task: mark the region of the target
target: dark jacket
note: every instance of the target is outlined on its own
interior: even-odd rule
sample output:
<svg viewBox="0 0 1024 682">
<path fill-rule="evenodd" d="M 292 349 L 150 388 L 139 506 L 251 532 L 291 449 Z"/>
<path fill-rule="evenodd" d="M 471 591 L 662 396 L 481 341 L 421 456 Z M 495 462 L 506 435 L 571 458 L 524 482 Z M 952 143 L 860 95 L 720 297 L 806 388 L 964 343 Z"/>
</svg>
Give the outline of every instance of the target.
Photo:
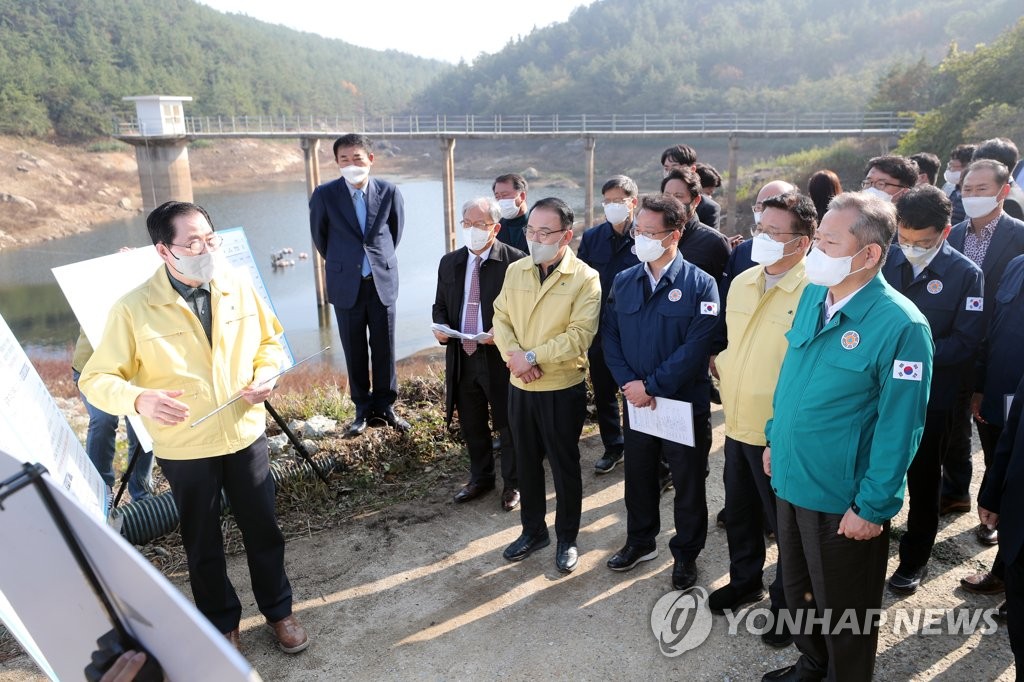
<svg viewBox="0 0 1024 682">
<path fill-rule="evenodd" d="M 502 218 L 500 221 L 501 228 L 498 234 L 498 240 L 519 250 L 525 254 L 528 253 L 528 249 L 527 240 L 523 230 L 527 226 L 528 218 L 528 212 L 522 215 L 509 219 Z"/>
<path fill-rule="evenodd" d="M 464 300 L 466 269 L 470 253 L 465 246 L 441 257 L 438 269 L 438 277 L 435 301 L 432 308 L 432 322 L 444 324 L 459 331 Z M 523 252 L 495 239 L 487 259 L 480 265 L 480 295 L 483 332 L 492 328 L 493 303 L 503 284 L 507 266 L 525 256 Z M 493 399 L 492 414 L 506 415 L 509 372 L 497 346 L 481 343 L 476 350 L 487 354 Z M 456 382 L 459 375 L 459 366 L 462 355 L 460 341 L 451 338 L 446 345 L 446 419 L 450 424 L 455 406 Z"/>
<path fill-rule="evenodd" d="M 1024 381 L 1020 381 L 1015 391 L 1011 408 L 994 453 L 991 465 L 987 468 L 978 499 L 979 506 L 999 514 L 999 552 L 1005 564 L 1011 564 L 1018 558 L 1024 539 L 1024 495 L 1019 494 L 1024 488 L 1024 431 L 1020 427 L 1021 414 L 1024 407 Z"/>
<path fill-rule="evenodd" d="M 898 245 L 891 246 L 882 273 L 889 284 L 913 302 L 928 320 L 935 345 L 933 360 L 934 366 L 928 405 L 929 410 L 946 411 L 954 408 L 957 393 L 965 375 L 973 370 L 975 359 L 986 329 L 984 306 L 988 302 L 983 299 L 984 277 L 980 268 L 965 256 L 944 242 L 939 251 L 917 277 L 913 277 L 913 268 Z"/>
<path fill-rule="evenodd" d="M 730 253 L 728 241 L 723 234 L 698 220 L 696 216 L 692 216 L 685 226 L 681 237 L 678 246 L 684 258 L 711 276 L 717 284 L 721 281 Z"/>
<path fill-rule="evenodd" d="M 628 228 L 616 241 L 616 234 L 610 222 L 606 221 L 583 232 L 577 254 L 580 260 L 599 272 L 602 294 L 602 319 L 605 304 L 615 277 L 619 273 L 639 263 L 633 248 L 635 241 L 629 234 Z M 592 346 L 601 346 L 600 323 L 598 333 L 594 339 Z"/>
<path fill-rule="evenodd" d="M 311 236 L 316 248 L 325 259 L 327 293 L 329 302 L 343 309 L 353 308 L 360 289 L 364 253 L 369 260 L 374 284 L 382 303 L 387 306 L 393 305 L 397 299 L 399 286 L 398 265 L 395 249 L 400 241 L 404 224 L 404 208 L 402 196 L 394 184 L 371 177 L 364 188 L 367 211 L 365 236 L 359 226 L 349 187 L 343 177 L 317 187 L 309 200 Z"/>
<path fill-rule="evenodd" d="M 983 419 L 996 426 L 1003 424 L 1005 415 L 1005 397 L 1013 393 L 1024 374 L 1024 296 L 1024 255 L 1010 262 L 1003 274 L 1000 284 L 993 299 L 986 299 L 985 305 L 991 307 L 986 338 L 979 353 L 977 361 L 974 390 L 984 395 L 980 409 Z"/>
<path fill-rule="evenodd" d="M 1011 260 L 1024 253 L 1024 223 L 1004 213 L 1000 218 L 981 266 L 985 279 L 985 301 L 992 301 L 1004 271 Z M 967 231 L 970 226 L 969 218 L 952 228 L 948 238 L 948 243 L 963 254 Z"/>
<path fill-rule="evenodd" d="M 714 199 L 702 193 L 696 211 L 697 216 L 700 222 L 716 230 L 720 229 L 720 223 L 721 207 Z"/>
</svg>

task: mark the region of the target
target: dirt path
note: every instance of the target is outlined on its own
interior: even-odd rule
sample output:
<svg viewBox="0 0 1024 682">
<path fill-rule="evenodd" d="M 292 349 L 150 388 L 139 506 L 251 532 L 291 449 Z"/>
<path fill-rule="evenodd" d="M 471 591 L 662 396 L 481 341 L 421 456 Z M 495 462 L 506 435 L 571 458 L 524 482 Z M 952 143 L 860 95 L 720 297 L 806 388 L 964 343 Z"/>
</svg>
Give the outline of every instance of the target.
<svg viewBox="0 0 1024 682">
<path fill-rule="evenodd" d="M 649 623 L 652 607 L 670 588 L 671 557 L 666 545 L 671 533 L 670 496 L 663 497 L 659 557 L 626 574 L 612 573 L 603 563 L 624 541 L 625 517 L 621 466 L 607 476 L 593 476 L 592 463 L 600 455 L 600 440 L 590 426 L 583 443 L 584 501 L 578 570 L 565 578 L 554 567 L 554 545 L 515 565 L 501 559 L 501 550 L 519 534 L 518 513 L 502 513 L 496 493 L 458 508 L 450 502 L 457 480 L 417 504 L 402 504 L 359 519 L 335 532 L 289 542 L 287 557 L 298 612 L 315 640 L 308 651 L 294 658 L 277 652 L 252 603 L 243 555 L 230 558 L 230 569 L 248 614 L 242 625 L 243 651 L 265 680 L 411 679 L 614 679 L 628 676 L 656 680 L 758 680 L 763 673 L 795 661 L 796 649 L 772 650 L 744 629 L 730 636 L 725 618 L 716 615 L 711 636 L 700 646 L 673 659 L 661 655 Z M 958 578 L 991 564 L 996 550 L 982 548 L 974 539 L 975 514 L 944 518 L 929 579 L 915 597 L 899 602 L 886 592 L 884 603 L 890 619 L 881 636 L 876 674 L 877 680 L 1013 680 L 1012 656 L 1004 628 L 990 635 L 934 635 L 891 633 L 897 607 L 934 608 L 995 608 L 1002 598 L 971 596 L 958 588 Z M 714 515 L 722 504 L 722 413 L 714 411 L 715 439 L 708 485 L 710 525 L 707 547 L 698 560 L 701 586 L 711 590 L 727 582 L 728 561 L 724 529 L 714 528 Z M 23 658 L 0 667 L 0 681 L 34 679 L 31 662 Z M 770 545 L 768 576 L 774 575 L 775 547 Z M 975 487 L 982 472 L 976 467 Z"/>
</svg>

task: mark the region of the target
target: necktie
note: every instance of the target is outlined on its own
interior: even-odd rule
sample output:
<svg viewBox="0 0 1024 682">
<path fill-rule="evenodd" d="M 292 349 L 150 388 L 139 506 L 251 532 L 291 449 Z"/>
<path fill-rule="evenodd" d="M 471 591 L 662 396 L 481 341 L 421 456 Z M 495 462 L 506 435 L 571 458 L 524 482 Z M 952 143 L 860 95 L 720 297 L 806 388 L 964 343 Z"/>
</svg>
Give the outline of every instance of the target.
<svg viewBox="0 0 1024 682">
<path fill-rule="evenodd" d="M 210 308 L 210 293 L 201 288 L 194 288 L 190 297 L 193 309 L 199 320 L 210 343 L 212 343 L 212 314 Z"/>
<path fill-rule="evenodd" d="M 366 230 L 366 223 L 367 211 L 364 192 L 358 188 L 353 194 L 353 202 L 356 215 L 361 231 L 365 238 Z M 367 278 L 371 273 L 370 263 L 364 251 L 364 256 L 362 264 L 362 276 Z"/>
<path fill-rule="evenodd" d="M 479 279 L 481 258 L 475 255 L 473 263 L 469 292 L 463 324 L 463 334 L 475 335 L 480 331 L 478 323 L 480 304 L 480 286 Z M 478 342 L 469 340 L 462 340 L 463 348 L 467 355 L 471 355 L 477 350 Z"/>
</svg>

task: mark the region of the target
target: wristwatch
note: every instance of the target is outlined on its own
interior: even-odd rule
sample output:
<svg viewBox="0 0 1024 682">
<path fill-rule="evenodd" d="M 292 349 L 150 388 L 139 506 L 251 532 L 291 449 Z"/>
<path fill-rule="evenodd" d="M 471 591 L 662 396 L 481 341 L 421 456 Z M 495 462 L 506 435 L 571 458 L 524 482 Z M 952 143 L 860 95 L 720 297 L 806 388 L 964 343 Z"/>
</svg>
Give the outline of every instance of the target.
<svg viewBox="0 0 1024 682">
<path fill-rule="evenodd" d="M 532 366 L 536 366 L 537 364 L 536 353 L 531 350 L 525 352 L 525 358 L 528 363 Z"/>
</svg>

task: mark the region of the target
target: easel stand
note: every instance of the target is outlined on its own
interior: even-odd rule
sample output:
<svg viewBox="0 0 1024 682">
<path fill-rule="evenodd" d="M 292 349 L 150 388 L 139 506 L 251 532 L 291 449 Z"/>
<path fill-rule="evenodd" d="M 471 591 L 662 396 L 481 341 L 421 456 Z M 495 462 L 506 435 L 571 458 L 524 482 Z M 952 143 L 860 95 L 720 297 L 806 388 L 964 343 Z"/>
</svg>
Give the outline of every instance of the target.
<svg viewBox="0 0 1024 682">
<path fill-rule="evenodd" d="M 85 668 L 86 679 L 95 682 L 111 667 L 120 655 L 129 650 L 146 653 L 146 662 L 134 679 L 138 682 L 160 682 L 163 678 L 163 671 L 156 659 L 131 634 L 116 609 L 106 589 L 65 516 L 43 479 L 43 474 L 48 473 L 46 468 L 40 464 L 25 463 L 21 472 L 0 482 L 0 511 L 3 511 L 3 502 L 9 497 L 27 486 L 33 485 L 89 585 L 106 612 L 114 628 L 97 640 L 99 650 L 92 653 L 92 664 Z"/>
</svg>

